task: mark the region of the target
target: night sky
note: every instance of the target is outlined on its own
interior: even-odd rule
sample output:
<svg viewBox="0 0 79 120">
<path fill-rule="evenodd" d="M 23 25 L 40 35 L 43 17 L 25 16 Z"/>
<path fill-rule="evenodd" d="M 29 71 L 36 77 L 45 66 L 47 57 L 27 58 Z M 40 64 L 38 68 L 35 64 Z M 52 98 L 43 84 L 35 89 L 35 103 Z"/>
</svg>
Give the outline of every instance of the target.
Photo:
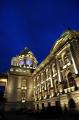
<svg viewBox="0 0 79 120">
<path fill-rule="evenodd" d="M 63 32 L 69 27 L 70 27 L 73 29 L 78 30 L 79 28 L 79 1 L 77 0 L 0 0 L 0 72 L 5 72 L 9 69 L 10 65 L 11 57 L 16 56 L 26 46 L 32 51 L 39 62 L 40 63 L 49 53 L 53 45 L 56 40 L 60 35 Z"/>
</svg>

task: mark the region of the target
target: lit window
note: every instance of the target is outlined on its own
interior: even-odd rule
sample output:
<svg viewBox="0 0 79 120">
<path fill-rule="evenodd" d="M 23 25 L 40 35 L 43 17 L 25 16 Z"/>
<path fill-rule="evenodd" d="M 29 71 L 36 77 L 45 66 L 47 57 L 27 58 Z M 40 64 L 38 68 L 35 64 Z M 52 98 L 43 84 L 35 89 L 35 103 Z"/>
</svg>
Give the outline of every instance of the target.
<svg viewBox="0 0 79 120">
<path fill-rule="evenodd" d="M 31 66 L 32 64 L 32 60 L 31 59 L 27 59 L 26 62 L 27 65 Z"/>
<path fill-rule="evenodd" d="M 19 63 L 20 66 L 24 64 L 24 61 L 22 60 L 20 60 Z"/>
</svg>

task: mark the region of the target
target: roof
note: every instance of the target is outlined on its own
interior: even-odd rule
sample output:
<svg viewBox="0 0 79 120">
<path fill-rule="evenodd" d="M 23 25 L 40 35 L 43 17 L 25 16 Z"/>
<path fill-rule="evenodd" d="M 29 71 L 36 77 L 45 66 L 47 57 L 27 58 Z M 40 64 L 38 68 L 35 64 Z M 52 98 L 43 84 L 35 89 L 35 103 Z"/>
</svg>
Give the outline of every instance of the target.
<svg viewBox="0 0 79 120">
<path fill-rule="evenodd" d="M 63 33 L 62 33 L 58 39 L 56 41 L 51 50 L 51 52 L 55 53 L 59 48 L 59 47 L 63 46 L 66 42 L 70 40 L 71 42 L 72 38 L 75 38 L 78 34 L 78 32 L 70 29 L 68 29 Z"/>
<path fill-rule="evenodd" d="M 42 69 L 51 59 L 53 56 L 53 60 L 55 55 L 55 54 L 58 50 L 60 48 L 66 43 L 68 43 L 66 42 L 73 39 L 71 38 L 74 38 L 78 36 L 79 36 L 79 32 L 69 29 L 67 30 L 62 34 L 61 35 L 59 38 L 60 39 L 57 39 L 51 50 L 49 54 L 42 62 L 37 68 L 34 72 L 33 75 L 34 75 Z"/>
</svg>

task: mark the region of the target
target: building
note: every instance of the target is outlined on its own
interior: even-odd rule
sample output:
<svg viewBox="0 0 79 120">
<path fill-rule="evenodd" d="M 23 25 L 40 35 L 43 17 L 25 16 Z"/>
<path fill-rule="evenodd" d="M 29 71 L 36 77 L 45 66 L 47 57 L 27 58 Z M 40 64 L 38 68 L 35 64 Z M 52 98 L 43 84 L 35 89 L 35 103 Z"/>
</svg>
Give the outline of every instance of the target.
<svg viewBox="0 0 79 120">
<path fill-rule="evenodd" d="M 68 104 L 71 98 L 73 98 L 73 99 L 77 105 L 78 108 L 79 106 L 79 33 L 78 31 L 70 30 L 71 29 L 67 30 L 61 35 L 52 48 L 49 54 L 46 58 L 47 59 L 43 60 L 41 64 L 37 66 L 37 62 L 38 63 L 32 52 L 27 48 L 18 55 L 17 56 L 12 58 L 10 71 L 8 73 L 7 89 L 7 93 L 6 98 L 7 96 L 7 101 L 8 107 L 10 103 L 11 104 L 15 107 L 16 106 L 20 107 L 20 105 L 23 106 L 23 105 L 29 108 L 30 107 L 31 109 L 34 104 L 36 110 L 37 109 L 41 109 L 45 107 L 58 105 L 60 102 L 61 107 L 63 108 L 65 104 L 68 108 Z M 18 104 L 16 105 L 13 104 Z"/>
<path fill-rule="evenodd" d="M 21 53 L 15 57 L 12 58 L 11 63 L 11 67 L 9 71 L 8 72 L 7 90 L 7 97 L 6 95 L 7 101 L 7 105 L 6 105 L 7 107 L 5 108 L 10 109 L 16 109 L 14 108 L 18 109 L 23 107 L 27 107 L 29 110 L 32 106 L 33 108 L 33 83 L 32 74 L 35 69 L 36 69 L 37 65 L 37 61 L 32 52 L 27 48 L 26 48 L 22 51 L 21 52 Z"/>
<path fill-rule="evenodd" d="M 1 75 L 0 73 L 0 95 L 4 96 L 5 97 L 6 96 L 7 88 L 7 82 L 8 78 L 7 74 L 2 73 Z"/>
<path fill-rule="evenodd" d="M 56 42 L 54 46 L 52 48 L 49 54 L 46 58 L 46 59 L 42 61 L 42 62 L 36 69 L 33 74 L 34 86 L 34 95 L 35 103 L 34 101 L 35 107 L 35 109 L 41 109 L 45 107 L 52 106 L 54 106 L 60 104 L 62 108 L 63 108 L 65 104 L 68 108 L 68 104 L 72 97 L 73 101 L 74 100 L 78 107 L 79 107 L 79 32 L 71 30 L 68 30 L 64 32 Z"/>
</svg>

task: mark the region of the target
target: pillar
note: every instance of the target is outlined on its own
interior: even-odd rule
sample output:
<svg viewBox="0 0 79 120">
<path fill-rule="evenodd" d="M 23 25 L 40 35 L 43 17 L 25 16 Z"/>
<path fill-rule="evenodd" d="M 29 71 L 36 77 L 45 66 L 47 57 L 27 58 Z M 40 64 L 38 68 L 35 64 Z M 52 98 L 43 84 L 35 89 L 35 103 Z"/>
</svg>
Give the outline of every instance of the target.
<svg viewBox="0 0 79 120">
<path fill-rule="evenodd" d="M 74 59 L 73 54 L 71 47 L 72 46 L 69 47 L 71 58 L 73 65 L 75 74 L 78 74 L 78 70 Z"/>
<path fill-rule="evenodd" d="M 50 75 L 51 79 L 50 77 L 51 87 L 53 87 L 54 86 L 52 76 L 53 78 L 52 71 L 52 66 L 50 64 Z"/>
<path fill-rule="evenodd" d="M 61 74 L 59 62 L 57 57 L 56 59 L 57 68 L 58 76 L 58 81 L 61 82 Z"/>
</svg>

